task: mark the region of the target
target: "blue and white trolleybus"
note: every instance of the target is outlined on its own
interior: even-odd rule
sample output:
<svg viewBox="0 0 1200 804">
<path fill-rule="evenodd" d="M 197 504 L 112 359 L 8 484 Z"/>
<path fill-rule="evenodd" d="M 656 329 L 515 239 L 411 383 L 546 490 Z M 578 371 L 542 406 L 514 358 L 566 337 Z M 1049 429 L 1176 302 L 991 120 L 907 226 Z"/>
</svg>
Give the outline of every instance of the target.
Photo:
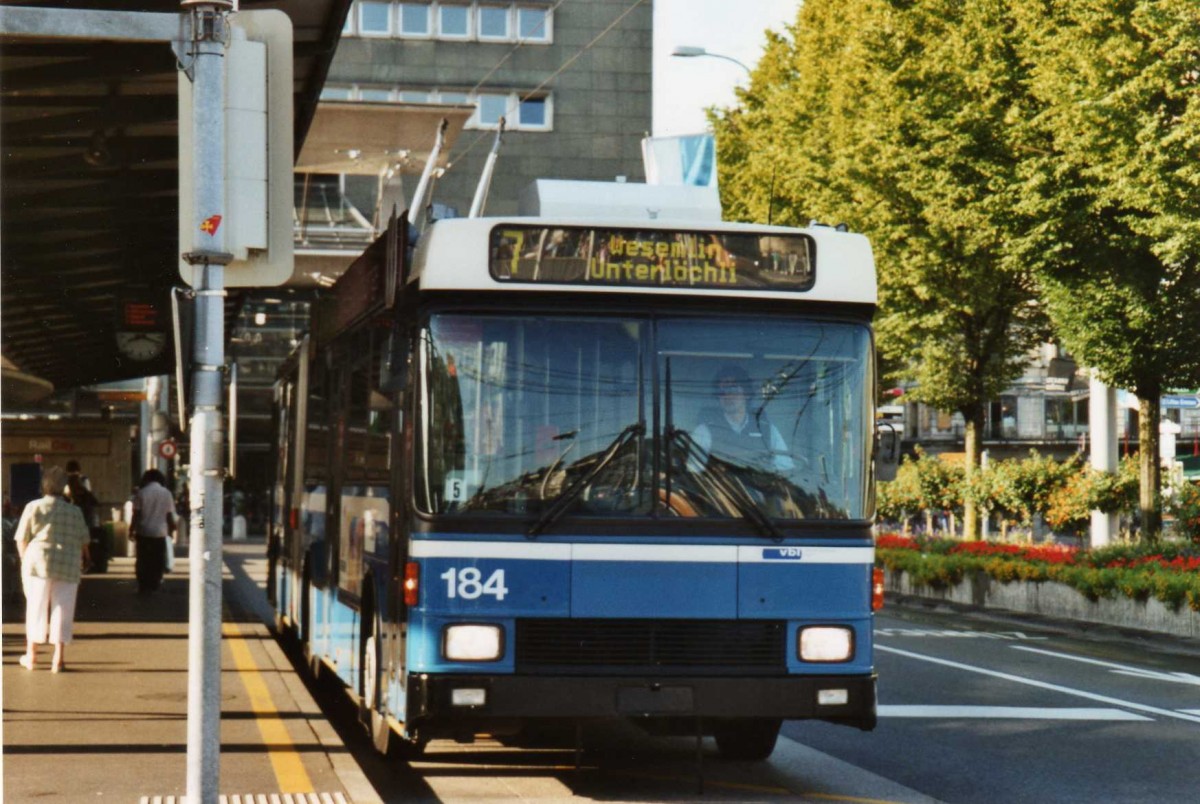
<svg viewBox="0 0 1200 804">
<path fill-rule="evenodd" d="M 311 333 L 284 367 L 277 386 L 278 470 L 270 544 L 271 590 L 281 624 L 296 634 L 314 661 L 336 673 L 355 697 L 378 745 L 419 747 L 432 738 L 502 732 L 542 721 L 630 718 L 667 732 L 713 735 L 723 756 L 756 760 L 770 755 L 783 719 L 817 718 L 871 730 L 877 719 L 871 621 L 883 598 L 872 543 L 875 380 L 871 321 L 877 298 L 873 258 L 865 237 L 828 227 L 790 228 L 627 215 L 609 219 L 543 213 L 538 218 L 458 218 L 432 223 L 412 250 L 399 223 L 359 258 L 320 304 Z"/>
</svg>

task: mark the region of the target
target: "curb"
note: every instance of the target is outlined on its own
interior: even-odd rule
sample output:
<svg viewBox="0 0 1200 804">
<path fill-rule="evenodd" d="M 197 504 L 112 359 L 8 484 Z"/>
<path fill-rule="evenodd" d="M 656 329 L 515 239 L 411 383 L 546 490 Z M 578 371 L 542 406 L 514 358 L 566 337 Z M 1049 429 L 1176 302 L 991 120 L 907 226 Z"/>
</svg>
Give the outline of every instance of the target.
<svg viewBox="0 0 1200 804">
<path fill-rule="evenodd" d="M 885 575 L 889 598 L 903 605 L 945 606 L 958 610 L 983 611 L 1001 616 L 1038 617 L 1067 628 L 1094 631 L 1101 628 L 1131 635 L 1165 637 L 1200 649 L 1200 612 L 1193 611 L 1185 605 L 1174 611 L 1156 599 L 1139 601 L 1123 597 L 1090 600 L 1072 587 L 1051 581 L 1036 582 L 1024 581 L 999 582 L 982 573 L 966 578 L 955 586 L 937 589 L 911 584 L 905 572 L 889 572 Z"/>
</svg>

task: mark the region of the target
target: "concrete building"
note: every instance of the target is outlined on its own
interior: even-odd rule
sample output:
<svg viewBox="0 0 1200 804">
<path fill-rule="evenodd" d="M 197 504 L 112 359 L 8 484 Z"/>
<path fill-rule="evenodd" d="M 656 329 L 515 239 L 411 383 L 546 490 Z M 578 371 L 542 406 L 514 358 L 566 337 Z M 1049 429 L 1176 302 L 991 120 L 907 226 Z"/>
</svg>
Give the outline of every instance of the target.
<svg viewBox="0 0 1200 804">
<path fill-rule="evenodd" d="M 985 415 L 983 446 L 993 459 L 1022 458 L 1032 449 L 1062 459 L 1076 453 L 1086 454 L 1089 435 L 1089 374 L 1055 344 L 1047 343 L 1029 355 L 1024 373 L 998 398 L 989 403 Z M 903 425 L 907 447 L 919 444 L 929 452 L 957 452 L 963 449 L 965 423 L 961 414 L 938 411 L 922 403 L 908 402 L 903 404 Z M 1200 450 L 1200 401 L 1194 392 L 1166 394 L 1161 401 L 1162 420 L 1176 425 L 1175 452 L 1180 457 L 1190 457 Z M 1138 445 L 1137 400 L 1130 394 L 1119 391 L 1116 423 L 1121 455 L 1136 451 Z M 898 414 L 901 405 L 892 405 L 887 409 Z"/>
<path fill-rule="evenodd" d="M 470 114 L 446 159 L 445 171 L 435 185 L 432 199 L 441 215 L 466 214 L 501 117 L 506 121 L 506 132 L 485 214 L 515 214 L 519 194 L 533 178 L 643 181 L 640 140 L 651 128 L 651 42 L 652 2 L 633 6 L 626 0 L 539 0 L 433 1 L 358 0 L 351 10 L 321 98 L 328 101 L 350 101 L 438 108 L 470 107 Z M 369 218 L 376 203 L 379 182 L 372 176 L 325 177 L 317 181 L 339 181 L 347 199 Z M 405 197 L 410 198 L 416 182 L 406 177 Z"/>
</svg>

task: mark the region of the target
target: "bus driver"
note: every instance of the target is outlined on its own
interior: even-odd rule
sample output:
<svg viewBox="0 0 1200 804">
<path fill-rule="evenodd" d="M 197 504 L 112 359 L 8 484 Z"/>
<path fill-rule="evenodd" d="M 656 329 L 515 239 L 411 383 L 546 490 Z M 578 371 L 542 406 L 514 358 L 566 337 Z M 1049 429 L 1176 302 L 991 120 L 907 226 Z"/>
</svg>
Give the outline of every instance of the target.
<svg viewBox="0 0 1200 804">
<path fill-rule="evenodd" d="M 720 408 L 706 408 L 700 412 L 700 423 L 691 434 L 695 444 L 706 456 L 712 454 L 732 464 L 785 472 L 794 468 L 794 462 L 779 430 L 762 415 L 753 416 L 748 408 L 752 385 L 749 375 L 739 367 L 730 365 L 722 368 L 714 378 L 713 386 Z"/>
</svg>

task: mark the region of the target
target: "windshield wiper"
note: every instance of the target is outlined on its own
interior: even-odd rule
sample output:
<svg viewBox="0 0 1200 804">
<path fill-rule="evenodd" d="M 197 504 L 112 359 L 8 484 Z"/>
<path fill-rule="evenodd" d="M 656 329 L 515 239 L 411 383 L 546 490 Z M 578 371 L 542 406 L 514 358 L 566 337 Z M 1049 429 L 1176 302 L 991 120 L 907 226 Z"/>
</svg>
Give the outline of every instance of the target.
<svg viewBox="0 0 1200 804">
<path fill-rule="evenodd" d="M 729 476 L 726 466 L 719 461 L 709 461 L 707 468 L 709 477 L 716 488 L 727 497 L 744 520 L 749 522 L 775 541 L 782 541 L 784 537 L 779 529 L 735 480 Z M 668 433 L 668 439 L 682 445 L 685 467 L 693 456 L 703 456 L 703 452 L 689 433 L 680 429 L 672 428 Z"/>
<path fill-rule="evenodd" d="M 644 435 L 646 429 L 644 423 L 638 422 L 626 427 L 619 433 L 593 467 L 557 496 L 552 503 L 529 529 L 526 534 L 528 538 L 534 538 L 561 518 L 571 505 L 591 483 L 611 462 L 620 451 L 632 438 Z"/>
</svg>

